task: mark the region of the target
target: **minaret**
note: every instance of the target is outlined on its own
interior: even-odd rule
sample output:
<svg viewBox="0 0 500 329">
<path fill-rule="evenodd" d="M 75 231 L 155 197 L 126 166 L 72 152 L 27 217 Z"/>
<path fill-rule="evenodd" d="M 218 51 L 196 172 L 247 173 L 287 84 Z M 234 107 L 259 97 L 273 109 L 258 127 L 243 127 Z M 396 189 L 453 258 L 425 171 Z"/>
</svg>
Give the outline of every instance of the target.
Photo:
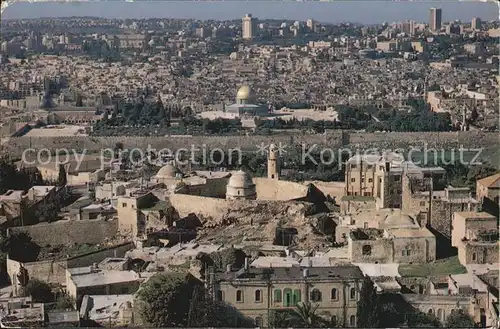
<svg viewBox="0 0 500 329">
<path fill-rule="evenodd" d="M 271 144 L 269 148 L 268 165 L 268 179 L 272 179 L 279 180 L 280 171 L 280 167 L 278 150 L 275 144 Z"/>
</svg>

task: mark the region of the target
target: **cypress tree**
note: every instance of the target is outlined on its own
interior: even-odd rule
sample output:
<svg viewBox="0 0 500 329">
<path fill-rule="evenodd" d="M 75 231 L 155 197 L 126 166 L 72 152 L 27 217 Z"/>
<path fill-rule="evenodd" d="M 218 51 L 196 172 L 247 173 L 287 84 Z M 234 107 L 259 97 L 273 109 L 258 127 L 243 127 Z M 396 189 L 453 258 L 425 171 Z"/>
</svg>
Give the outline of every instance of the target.
<svg viewBox="0 0 500 329">
<path fill-rule="evenodd" d="M 357 328 L 376 328 L 380 326 L 380 305 L 379 298 L 377 294 L 376 289 L 371 279 L 366 275 L 360 292 L 360 297 L 357 306 Z"/>
</svg>

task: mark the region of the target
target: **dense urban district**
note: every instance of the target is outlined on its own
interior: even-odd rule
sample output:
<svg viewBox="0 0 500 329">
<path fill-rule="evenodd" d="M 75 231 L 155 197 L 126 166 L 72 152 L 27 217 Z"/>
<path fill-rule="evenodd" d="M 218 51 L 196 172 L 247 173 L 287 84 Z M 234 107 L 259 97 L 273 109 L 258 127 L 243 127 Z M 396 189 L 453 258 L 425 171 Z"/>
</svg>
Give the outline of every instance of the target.
<svg viewBox="0 0 500 329">
<path fill-rule="evenodd" d="M 234 21 L 204 21 L 173 19 L 116 20 L 87 17 L 57 19 L 3 20 L 0 53 L 0 153 L 0 325 L 3 329 L 47 326 L 156 327 L 269 327 L 273 328 L 398 327 L 499 328 L 499 200 L 500 192 L 499 151 L 499 22 L 470 17 L 470 22 L 443 22 L 441 8 L 429 8 L 429 22 L 408 21 L 373 25 L 320 23 L 315 21 L 260 20 L 250 14 Z"/>
</svg>

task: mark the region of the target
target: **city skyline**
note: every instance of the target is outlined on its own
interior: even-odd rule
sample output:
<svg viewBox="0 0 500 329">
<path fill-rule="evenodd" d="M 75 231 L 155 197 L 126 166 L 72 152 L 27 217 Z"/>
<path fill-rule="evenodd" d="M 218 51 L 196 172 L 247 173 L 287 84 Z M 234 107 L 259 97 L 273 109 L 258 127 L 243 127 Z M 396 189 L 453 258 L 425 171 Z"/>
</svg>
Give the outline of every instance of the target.
<svg viewBox="0 0 500 329">
<path fill-rule="evenodd" d="M 88 16 L 107 18 L 129 18 L 133 19 L 152 18 L 169 18 L 211 20 L 224 20 L 241 19 L 247 12 L 260 19 L 306 20 L 311 18 L 322 23 L 334 23 L 347 22 L 369 24 L 398 21 L 413 20 L 420 22 L 428 22 L 429 9 L 432 7 L 441 8 L 443 13 L 442 22 L 458 20 L 469 21 L 474 17 L 478 17 L 484 21 L 497 20 L 498 7 L 493 3 L 472 2 L 394 2 L 372 1 L 340 2 L 331 3 L 317 2 L 240 2 L 176 2 L 175 6 L 168 2 L 141 2 L 131 3 L 121 2 L 81 3 L 75 4 L 41 3 L 16 3 L 9 7 L 3 14 L 3 19 L 22 19 Z"/>
</svg>

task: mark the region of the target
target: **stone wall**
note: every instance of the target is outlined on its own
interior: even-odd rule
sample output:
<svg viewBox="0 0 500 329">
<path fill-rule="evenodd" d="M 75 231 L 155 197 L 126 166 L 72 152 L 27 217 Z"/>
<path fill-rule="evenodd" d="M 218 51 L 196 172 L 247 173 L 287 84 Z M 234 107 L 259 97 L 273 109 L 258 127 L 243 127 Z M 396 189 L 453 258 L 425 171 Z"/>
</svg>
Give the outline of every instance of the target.
<svg viewBox="0 0 500 329">
<path fill-rule="evenodd" d="M 116 236 L 118 232 L 117 220 L 103 221 L 105 220 L 84 220 L 78 221 L 68 220 L 66 221 L 59 221 L 51 223 L 46 223 L 29 226 L 10 228 L 9 232 L 15 233 L 22 232 L 28 233 L 39 246 L 69 244 L 77 243 L 100 244 Z"/>
<path fill-rule="evenodd" d="M 236 201 L 228 201 L 223 199 L 195 196 L 178 194 L 174 194 L 169 197 L 169 199 L 172 205 L 182 218 L 192 213 L 202 217 L 211 217 L 216 218 L 220 217 L 228 211 L 229 205 L 231 203 L 238 202 Z"/>
<path fill-rule="evenodd" d="M 366 149 L 375 147 L 380 148 L 396 148 L 400 147 L 407 148 L 411 146 L 422 147 L 426 144 L 430 148 L 460 147 L 462 145 L 469 148 L 484 147 L 489 147 L 498 143 L 498 134 L 491 132 L 420 132 L 366 133 L 346 132 L 334 130 L 325 134 L 305 135 L 290 135 L 285 133 L 271 136 L 187 136 L 146 137 L 142 136 L 98 137 L 81 136 L 63 137 L 30 137 L 26 136 L 6 138 L 2 139 L 3 151 L 14 157 L 20 157 L 23 151 L 28 148 L 69 149 L 78 151 L 97 152 L 107 148 L 113 149 L 117 143 L 122 143 L 125 149 L 140 148 L 145 149 L 149 146 L 158 150 L 165 148 L 172 150 L 177 150 L 181 148 L 189 148 L 193 145 L 198 148 L 202 148 L 205 144 L 207 148 L 220 148 L 224 150 L 239 148 L 243 150 L 256 150 L 258 145 L 274 143 L 290 145 L 296 145 L 305 144 L 309 146 L 316 144 L 336 149 L 343 147 Z"/>
<path fill-rule="evenodd" d="M 308 190 L 307 186 L 297 183 L 285 181 L 281 181 L 273 179 L 263 178 L 253 178 L 254 183 L 256 186 L 257 200 L 267 200 L 282 201 L 286 201 L 303 198 L 307 196 Z"/>
<path fill-rule="evenodd" d="M 22 264 L 26 268 L 31 279 L 37 279 L 45 282 L 63 285 L 66 285 L 66 269 L 71 268 L 89 266 L 94 263 L 98 263 L 108 257 L 123 257 L 127 251 L 131 250 L 134 246 L 133 243 L 126 243 L 102 249 L 101 250 L 68 259 L 58 260 L 49 260 L 26 263 Z M 18 273 L 21 262 L 16 261 L 9 258 L 7 260 L 7 271 L 11 280 Z"/>
</svg>

